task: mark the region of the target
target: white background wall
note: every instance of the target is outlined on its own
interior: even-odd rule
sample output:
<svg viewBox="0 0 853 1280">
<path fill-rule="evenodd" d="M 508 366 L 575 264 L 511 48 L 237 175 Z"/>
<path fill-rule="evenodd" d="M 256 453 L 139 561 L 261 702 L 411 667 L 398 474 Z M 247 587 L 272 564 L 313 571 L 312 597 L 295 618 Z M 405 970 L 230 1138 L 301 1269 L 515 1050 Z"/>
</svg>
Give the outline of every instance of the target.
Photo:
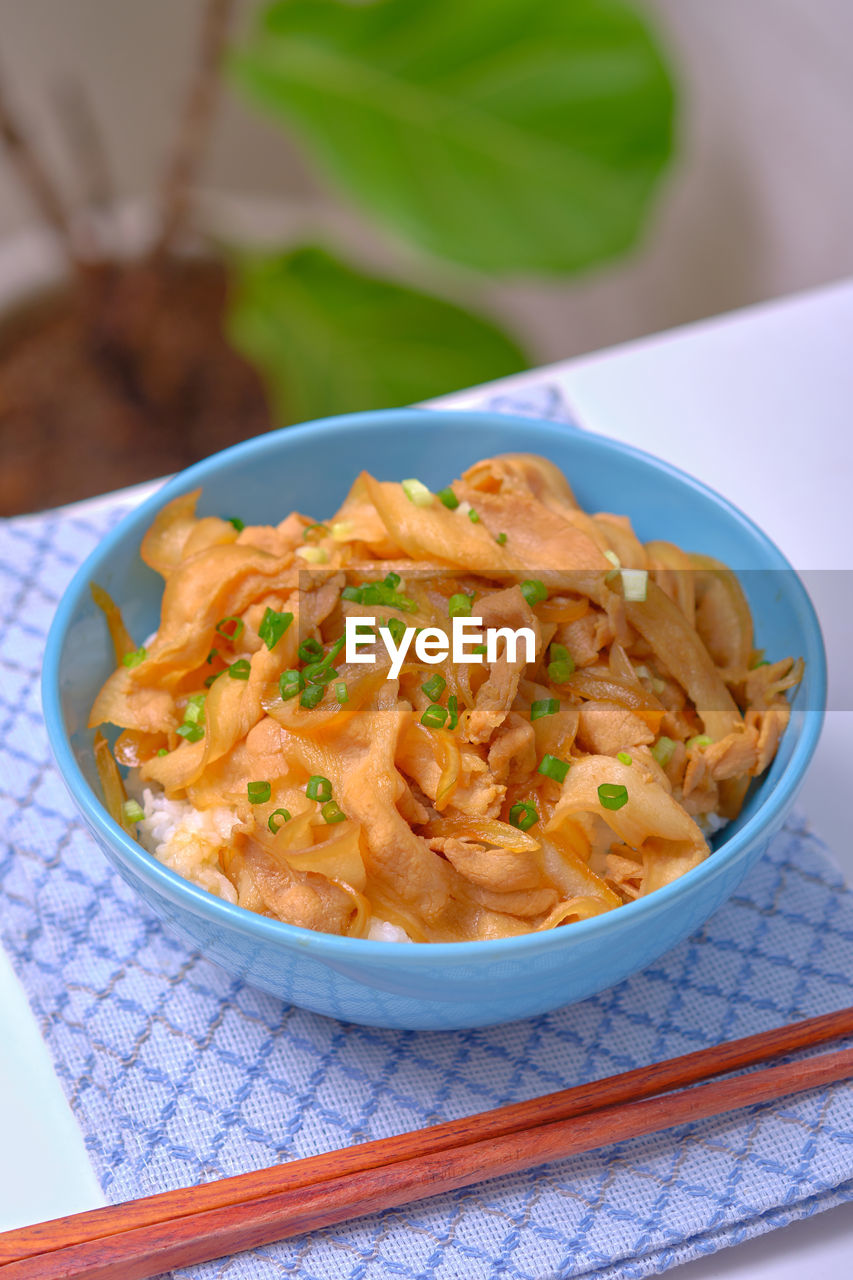
<svg viewBox="0 0 853 1280">
<path fill-rule="evenodd" d="M 518 284 L 485 291 L 488 299 L 531 339 L 538 361 L 562 357 L 853 273 L 853 0 L 638 0 L 657 21 L 679 74 L 682 93 L 682 152 L 640 253 L 586 280 L 544 285 Z M 82 78 L 103 127 L 118 190 L 124 195 L 144 193 L 159 169 L 190 57 L 201 0 L 0 0 L 0 67 L 5 82 L 51 155 L 62 163 L 53 93 L 65 73 Z M 204 178 L 211 189 L 315 200 L 322 197 L 299 157 L 274 128 L 230 96 L 221 113 Z M 26 224 L 31 214 L 7 167 L 0 158 L 0 235 Z M 346 218 L 344 231 L 371 255 L 383 252 L 354 219 Z M 242 18 L 248 17 L 254 0 L 243 0 Z"/>
</svg>

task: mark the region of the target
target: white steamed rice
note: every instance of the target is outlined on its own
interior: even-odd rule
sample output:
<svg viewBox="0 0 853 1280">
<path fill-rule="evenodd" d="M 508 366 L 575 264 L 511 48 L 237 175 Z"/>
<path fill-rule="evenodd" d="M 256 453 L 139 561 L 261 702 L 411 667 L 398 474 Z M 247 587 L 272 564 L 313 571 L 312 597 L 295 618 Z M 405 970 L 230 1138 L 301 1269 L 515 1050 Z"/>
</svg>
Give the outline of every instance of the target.
<svg viewBox="0 0 853 1280">
<path fill-rule="evenodd" d="M 713 812 L 710 812 L 696 816 L 694 820 L 699 827 L 706 839 L 710 839 L 716 834 L 728 825 L 729 820 Z"/>
</svg>

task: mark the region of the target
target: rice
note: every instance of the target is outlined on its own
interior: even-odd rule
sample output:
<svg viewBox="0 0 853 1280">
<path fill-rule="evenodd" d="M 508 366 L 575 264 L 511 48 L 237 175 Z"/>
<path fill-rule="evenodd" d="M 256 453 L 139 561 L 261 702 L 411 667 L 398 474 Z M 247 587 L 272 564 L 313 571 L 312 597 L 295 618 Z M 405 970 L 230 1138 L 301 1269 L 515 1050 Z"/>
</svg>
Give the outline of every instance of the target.
<svg viewBox="0 0 853 1280">
<path fill-rule="evenodd" d="M 128 793 L 140 802 L 144 815 L 137 825 L 136 833 L 139 843 L 159 861 L 190 881 L 229 902 L 237 904 L 238 896 L 233 884 L 221 870 L 219 864 L 220 851 L 230 842 L 234 826 L 240 821 L 238 815 L 227 807 L 221 806 L 202 811 L 197 809 L 187 800 L 168 800 L 161 788 L 141 787 L 136 774 L 132 770 L 126 781 Z M 404 929 L 372 916 L 367 936 L 371 941 L 412 942 Z"/>
<path fill-rule="evenodd" d="M 709 812 L 695 817 L 694 820 L 706 838 L 711 838 L 728 825 L 729 820 L 713 812 Z"/>
<path fill-rule="evenodd" d="M 233 829 L 239 819 L 235 812 L 223 806 L 202 811 L 197 809 L 186 800 L 168 800 L 162 790 L 145 787 L 137 798 L 145 815 L 137 825 L 137 840 L 161 862 L 188 880 L 231 903 L 237 904 L 237 891 L 219 867 L 220 850 L 229 843 Z"/>
<path fill-rule="evenodd" d="M 388 942 L 411 942 L 412 940 L 405 930 L 388 922 L 372 917 L 367 936 L 368 940 Z"/>
</svg>

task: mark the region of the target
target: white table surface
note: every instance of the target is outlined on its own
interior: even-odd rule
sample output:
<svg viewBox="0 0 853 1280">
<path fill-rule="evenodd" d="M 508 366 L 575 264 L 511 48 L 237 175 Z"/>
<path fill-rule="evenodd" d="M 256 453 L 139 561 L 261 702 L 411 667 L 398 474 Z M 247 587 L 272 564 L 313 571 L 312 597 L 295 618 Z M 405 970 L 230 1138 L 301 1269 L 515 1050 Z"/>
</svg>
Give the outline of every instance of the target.
<svg viewBox="0 0 853 1280">
<path fill-rule="evenodd" d="M 853 281 L 837 285 L 493 383 L 496 391 L 515 390 L 546 376 L 562 385 L 583 426 L 661 455 L 725 494 L 766 530 L 805 577 L 822 621 L 830 664 L 830 708 L 822 740 L 801 794 L 801 805 L 848 875 L 853 879 L 853 843 L 848 836 L 847 799 L 853 754 L 853 684 L 846 649 L 853 632 L 853 575 L 850 561 L 853 530 Z M 0 952 L 0 1152 L 0 1230 L 74 1212 L 103 1203 L 77 1124 L 67 1105 L 35 1021 L 6 957 Z M 853 1267 L 853 1203 L 678 1268 L 684 1279 L 800 1280 L 805 1267 L 811 1280 L 835 1280 Z M 464 406 L 482 398 L 483 388 L 434 401 L 437 407 Z"/>
</svg>

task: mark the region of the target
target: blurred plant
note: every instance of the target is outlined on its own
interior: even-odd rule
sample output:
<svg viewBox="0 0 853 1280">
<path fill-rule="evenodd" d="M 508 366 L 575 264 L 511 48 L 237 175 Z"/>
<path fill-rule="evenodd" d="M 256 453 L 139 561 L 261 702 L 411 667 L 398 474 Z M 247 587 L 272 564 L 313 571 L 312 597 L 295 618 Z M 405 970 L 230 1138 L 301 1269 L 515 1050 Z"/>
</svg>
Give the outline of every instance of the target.
<svg viewBox="0 0 853 1280">
<path fill-rule="evenodd" d="M 474 292 L 482 277 L 561 276 L 598 265 L 634 245 L 672 148 L 673 92 L 663 57 L 647 25 L 624 0 L 277 0 L 261 9 L 252 33 L 230 59 L 234 80 L 249 97 L 290 128 L 332 186 L 407 250 L 463 267 Z M 488 321 L 434 295 L 370 275 L 311 245 L 282 253 L 235 255 L 230 331 L 234 344 L 263 371 L 281 419 L 410 402 L 513 372 L 526 362 L 516 342 Z"/>
<path fill-rule="evenodd" d="M 413 402 L 512 373 L 527 363 L 517 341 L 477 310 L 493 281 L 534 276 L 559 279 L 603 263 L 635 244 L 671 153 L 675 101 L 665 62 L 652 33 L 628 0 L 276 0 L 256 10 L 250 31 L 229 54 L 227 40 L 237 0 L 202 0 L 198 45 L 156 198 L 152 239 L 131 254 L 117 250 L 114 189 L 97 119 L 82 81 L 52 85 L 73 182 L 60 182 L 0 83 L 0 145 L 39 212 L 65 247 L 70 270 L 67 285 L 0 320 L 0 512 L 27 510 L 165 473 L 268 427 L 318 415 Z M 367 223 L 389 278 L 374 274 L 334 237 L 293 238 L 270 253 L 240 245 L 228 249 L 191 235 L 194 191 L 223 79 L 223 62 L 240 91 L 284 125 L 334 192 Z"/>
</svg>

